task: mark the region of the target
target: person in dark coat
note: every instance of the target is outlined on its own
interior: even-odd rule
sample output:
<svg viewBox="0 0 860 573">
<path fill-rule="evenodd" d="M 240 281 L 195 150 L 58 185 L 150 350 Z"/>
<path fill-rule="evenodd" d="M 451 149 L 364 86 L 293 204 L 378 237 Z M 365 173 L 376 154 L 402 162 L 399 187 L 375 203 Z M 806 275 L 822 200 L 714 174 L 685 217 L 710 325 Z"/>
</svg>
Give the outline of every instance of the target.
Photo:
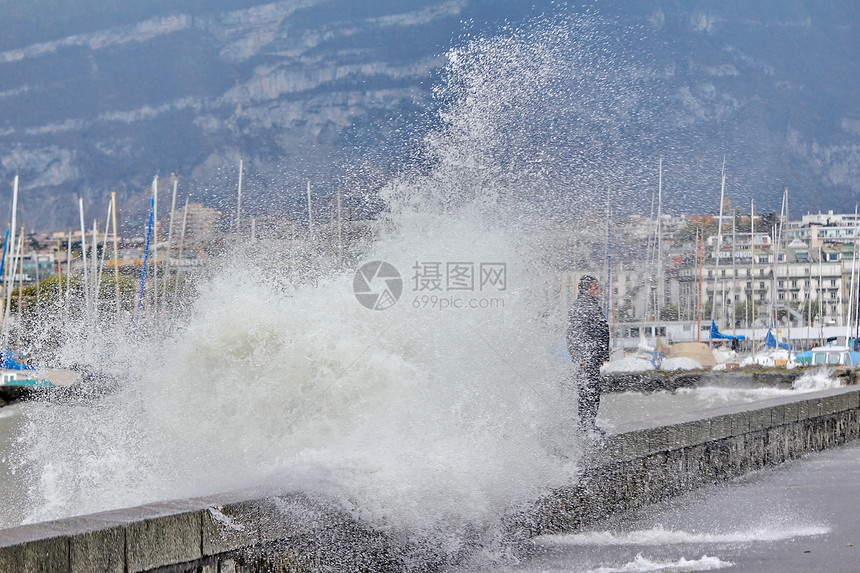
<svg viewBox="0 0 860 573">
<path fill-rule="evenodd" d="M 579 397 L 578 411 L 580 419 L 579 424 L 583 430 L 600 432 L 595 423 L 599 405 L 601 389 L 600 374 L 600 367 L 602 363 L 609 360 L 609 325 L 598 301 L 599 281 L 591 275 L 585 275 L 580 279 L 578 287 L 579 295 L 569 311 L 567 333 L 568 349 L 574 366 Z"/>
</svg>

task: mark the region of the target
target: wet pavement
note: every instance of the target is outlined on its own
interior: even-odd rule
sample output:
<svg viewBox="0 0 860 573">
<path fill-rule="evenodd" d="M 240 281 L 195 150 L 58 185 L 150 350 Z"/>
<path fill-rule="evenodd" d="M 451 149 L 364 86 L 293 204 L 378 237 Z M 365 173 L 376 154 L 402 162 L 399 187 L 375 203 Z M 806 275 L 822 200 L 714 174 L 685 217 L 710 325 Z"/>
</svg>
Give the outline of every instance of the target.
<svg viewBox="0 0 860 573">
<path fill-rule="evenodd" d="M 544 536 L 536 540 L 536 551 L 527 561 L 507 570 L 524 572 L 593 571 L 601 573 L 659 571 L 701 571 L 710 570 L 762 572 L 860 572 L 860 441 L 827 451 L 813 454 L 777 467 L 747 475 L 724 485 L 708 487 L 637 511 L 614 517 L 577 534 Z"/>
</svg>

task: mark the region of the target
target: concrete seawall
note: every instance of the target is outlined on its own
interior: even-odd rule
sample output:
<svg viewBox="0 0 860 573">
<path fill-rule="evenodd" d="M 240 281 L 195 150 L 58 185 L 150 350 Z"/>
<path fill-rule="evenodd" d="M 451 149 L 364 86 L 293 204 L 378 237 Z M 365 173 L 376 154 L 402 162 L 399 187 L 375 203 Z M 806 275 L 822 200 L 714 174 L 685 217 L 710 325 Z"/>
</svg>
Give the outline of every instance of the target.
<svg viewBox="0 0 860 573">
<path fill-rule="evenodd" d="M 331 563 L 349 564 L 349 570 L 405 570 L 400 556 L 390 550 L 384 535 L 366 528 L 324 502 L 300 494 L 265 497 L 240 493 L 168 502 L 0 530 L 0 572 L 119 572 L 158 571 L 165 572 L 302 571 L 322 568 Z M 607 439 L 604 450 L 594 453 L 577 483 L 536 502 L 533 508 L 510 517 L 507 524 L 512 536 L 521 538 L 541 533 L 572 530 L 614 513 L 637 507 L 820 450 L 860 438 L 860 386 L 846 387 L 724 408 L 628 426 Z M 355 552 L 355 539 L 360 539 L 362 551 Z"/>
<path fill-rule="evenodd" d="M 721 482 L 816 451 L 835 446 L 860 437 L 860 387 L 854 385 L 833 389 L 721 408 L 629 425 L 607 439 L 605 449 L 595 455 L 575 485 L 556 492 L 538 503 L 533 514 L 516 523 L 530 535 L 576 529 L 614 513 L 635 508 L 689 491 L 701 486 Z"/>
</svg>

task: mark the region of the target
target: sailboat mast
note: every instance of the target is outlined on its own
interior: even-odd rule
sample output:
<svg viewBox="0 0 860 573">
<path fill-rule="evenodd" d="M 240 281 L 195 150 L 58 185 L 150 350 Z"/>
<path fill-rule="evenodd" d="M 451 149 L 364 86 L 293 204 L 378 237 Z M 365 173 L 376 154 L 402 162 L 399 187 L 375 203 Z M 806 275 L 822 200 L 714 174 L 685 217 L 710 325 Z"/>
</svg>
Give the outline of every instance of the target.
<svg viewBox="0 0 860 573">
<path fill-rule="evenodd" d="M 16 174 L 13 180 L 13 197 L 11 219 L 11 231 L 9 237 L 9 245 L 8 254 L 14 258 L 15 249 L 16 229 L 17 208 L 19 184 L 19 176 Z M 13 277 L 12 270 L 13 264 L 7 264 L 7 275 L 4 284 L 6 291 L 6 303 L 3 315 L 3 330 L 5 333 L 5 319 L 9 314 L 9 309 L 11 302 L 11 280 Z"/>
<path fill-rule="evenodd" d="M 15 174 L 13 185 L 13 199 L 11 219 L 11 231 L 10 238 L 11 240 L 9 253 L 14 257 L 15 249 L 15 241 L 17 237 L 17 229 L 16 225 L 19 184 L 19 176 Z M 12 270 L 10 266 L 9 271 L 9 279 L 12 279 Z M 7 280 L 8 284 L 11 284 L 11 282 Z"/>
<path fill-rule="evenodd" d="M 310 179 L 307 179 L 307 196 L 308 216 L 309 234 L 309 238 L 312 239 L 313 237 L 313 221 L 312 210 L 311 187 L 311 183 Z"/>
<path fill-rule="evenodd" d="M 109 237 L 109 233 L 113 204 L 111 201 L 109 203 L 104 235 L 102 243 L 102 249 L 99 261 L 97 286 L 98 284 L 97 293 L 101 293 L 101 285 L 104 269 L 104 265 L 107 249 L 107 244 Z M 98 295 L 96 301 L 96 311 L 98 311 Z"/>
<path fill-rule="evenodd" d="M 818 268 L 819 272 L 817 290 L 816 295 L 818 303 L 819 331 L 819 340 L 823 345 L 823 326 L 825 315 L 825 306 L 823 302 L 823 246 L 819 246 Z"/>
<path fill-rule="evenodd" d="M 755 284 L 756 280 L 755 267 L 755 232 L 754 199 L 751 199 L 751 213 L 750 217 L 751 231 L 751 283 L 751 307 L 752 347 L 752 356 L 755 360 L 755 333 L 756 311 L 756 297 Z"/>
<path fill-rule="evenodd" d="M 114 271 L 115 287 L 116 309 L 116 316 L 118 322 L 121 310 L 119 278 L 119 267 L 118 244 L 116 204 L 116 195 L 114 191 L 111 194 L 112 217 L 114 256 Z"/>
<path fill-rule="evenodd" d="M 655 348 L 659 327 L 661 320 L 661 311 L 664 293 L 663 274 L 662 247 L 662 166 L 663 160 L 660 156 L 659 165 L 658 190 L 657 234 L 657 271 L 658 275 L 656 311 L 655 333 Z"/>
<path fill-rule="evenodd" d="M 89 308 L 89 302 L 90 298 L 89 296 L 88 269 L 86 257 L 86 231 L 84 219 L 84 210 L 82 197 L 79 197 L 79 211 L 81 231 L 81 248 L 83 268 L 83 276 L 85 299 L 85 308 Z"/>
<path fill-rule="evenodd" d="M 337 192 L 337 242 L 338 264 L 342 264 L 343 253 L 342 230 L 342 200 L 340 187 L 338 187 Z"/>
<path fill-rule="evenodd" d="M 642 320 L 640 332 L 644 337 L 645 326 L 651 307 L 651 303 L 652 291 L 656 293 L 656 270 L 654 265 L 655 260 L 657 227 L 655 223 L 653 242 L 650 232 L 648 238 L 647 252 L 648 258 L 648 263 L 647 270 L 649 274 L 649 278 L 648 289 L 644 298 L 643 305 Z M 656 194 L 652 191 L 651 206 L 649 220 L 654 220 L 655 216 L 655 210 Z M 574 260 L 576 260 L 576 252 L 574 248 Z M 657 295 L 654 294 L 655 300 Z"/>
<path fill-rule="evenodd" d="M 23 257 L 24 225 L 21 226 L 20 238 L 18 247 L 19 255 L 18 257 L 21 268 L 19 274 L 19 282 L 17 302 L 17 317 L 16 340 L 16 347 L 19 352 L 21 349 L 21 336 L 23 323 L 22 314 L 23 284 Z"/>
<path fill-rule="evenodd" d="M 612 274 L 611 270 L 612 258 L 612 227 L 611 223 L 612 219 L 611 204 L 611 189 L 607 189 L 607 266 L 606 295 L 606 313 L 608 321 L 612 322 Z M 612 338 L 613 328 L 614 324 L 610 324 L 610 338 Z"/>
<path fill-rule="evenodd" d="M 852 258 L 851 277 L 848 300 L 849 299 L 847 312 L 846 329 L 846 346 L 848 346 L 852 327 L 854 294 L 855 274 L 857 263 L 857 217 L 858 211 L 857 204 L 855 204 L 854 235 L 852 246 Z"/>
<path fill-rule="evenodd" d="M 721 189 L 719 210 L 718 229 L 715 251 L 714 277 L 713 288 L 713 299 L 711 311 L 711 318 L 714 322 L 717 318 L 718 301 L 717 290 L 720 258 L 722 250 L 722 225 L 724 209 L 725 187 L 725 156 L 724 159 L 721 174 Z M 709 347 L 713 347 L 713 342 L 709 337 Z"/>
<path fill-rule="evenodd" d="M 789 219 L 788 212 L 788 192 L 787 187 L 784 190 L 784 213 L 782 223 L 783 228 L 787 228 Z M 787 318 L 788 329 L 787 334 L 787 340 L 789 344 L 789 352 L 791 349 L 791 317 L 790 314 Z M 785 277 L 788 284 L 790 269 L 786 255 Z M 790 303 L 786 297 L 786 306 L 788 309 Z"/>
<path fill-rule="evenodd" d="M 136 337 L 137 331 L 137 327 L 139 323 L 140 313 L 143 303 L 145 290 L 146 274 L 148 264 L 150 243 L 153 225 L 155 197 L 151 197 L 151 201 L 149 217 L 147 228 L 144 256 L 141 278 L 140 288 L 136 312 L 134 322 L 134 332 Z"/>
<path fill-rule="evenodd" d="M 183 255 L 186 233 L 186 229 L 188 213 L 188 208 L 189 198 L 187 195 L 186 198 L 180 235 L 180 242 L 177 260 L 181 262 Z M 177 298 L 176 293 L 178 293 L 179 279 L 179 270 L 177 266 L 175 275 L 174 288 L 174 309 Z"/>
<path fill-rule="evenodd" d="M 69 228 L 67 238 L 67 257 L 66 288 L 64 304 L 64 316 L 68 316 L 69 311 L 70 299 L 71 262 L 72 252 L 71 250 L 72 230 L 73 229 Z"/>
<path fill-rule="evenodd" d="M 152 229 L 153 235 L 152 248 L 153 270 L 152 288 L 153 290 L 153 302 L 152 309 L 155 314 L 155 321 L 157 326 L 159 320 L 158 297 L 158 257 L 157 253 L 158 237 L 158 176 L 156 175 L 153 180 L 152 186 L 153 206 L 152 217 L 153 215 Z"/>
<path fill-rule="evenodd" d="M 91 263 L 92 267 L 94 296 L 93 297 L 92 306 L 95 311 L 94 316 L 97 321 L 98 300 L 100 289 L 100 278 L 98 264 L 98 241 L 97 220 L 94 218 L 92 232 L 93 234 L 91 252 Z"/>
<path fill-rule="evenodd" d="M 5 278 L 6 268 L 7 251 L 9 247 L 9 242 L 10 230 L 7 228 L 3 245 L 2 259 L 0 259 L 0 279 Z M 3 306 L 4 305 L 0 305 L 0 316 L 2 316 L 5 310 Z M 1 319 L 0 318 L 0 326 L 4 320 Z M 6 286 L 4 280 L 4 289 Z"/>
<path fill-rule="evenodd" d="M 857 350 L 860 345 L 858 345 L 858 337 L 860 337 L 860 269 L 858 269 L 858 294 L 856 299 L 853 286 L 849 296 L 852 301 L 856 301 L 854 312 L 849 312 L 849 336 L 851 324 L 854 324 L 855 328 L 854 349 Z M 857 216 L 858 210 L 858 206 L 855 202 L 854 238 L 852 274 L 854 268 L 857 268 L 857 260 L 858 256 L 857 241 L 858 240 L 857 229 L 859 221 Z"/>
<path fill-rule="evenodd" d="M 163 280 L 162 297 L 166 308 L 168 282 L 169 281 L 171 254 L 173 246 L 173 232 L 175 211 L 178 186 L 178 178 L 174 173 L 170 217 L 168 231 L 168 236 L 165 259 L 166 261 Z"/>
<path fill-rule="evenodd" d="M 776 243 L 773 249 L 774 253 L 773 262 L 773 276 L 771 288 L 771 323 L 776 327 L 778 312 L 777 308 L 778 294 L 778 277 L 779 265 L 778 265 L 781 249 L 782 235 L 786 205 L 787 187 L 784 191 L 779 221 L 779 229 L 773 228 L 773 233 Z"/>
<path fill-rule="evenodd" d="M 737 324 L 736 300 L 737 292 L 737 268 L 736 247 L 737 243 L 736 238 L 736 213 L 733 209 L 732 216 L 732 292 L 731 296 L 732 302 L 732 328 L 734 329 Z"/>
<path fill-rule="evenodd" d="M 242 188 L 243 180 L 243 159 L 240 157 L 239 176 L 238 180 L 237 203 L 236 228 L 237 236 L 240 232 L 241 216 Z"/>
<path fill-rule="evenodd" d="M 701 330 L 702 308 L 702 290 L 703 254 L 703 237 L 702 237 L 701 228 L 696 230 L 696 255 L 698 260 L 699 274 L 697 286 L 698 286 L 697 309 L 696 315 L 697 317 L 697 334 L 696 341 L 700 343 Z M 709 335 L 709 345 L 711 344 Z"/>
</svg>

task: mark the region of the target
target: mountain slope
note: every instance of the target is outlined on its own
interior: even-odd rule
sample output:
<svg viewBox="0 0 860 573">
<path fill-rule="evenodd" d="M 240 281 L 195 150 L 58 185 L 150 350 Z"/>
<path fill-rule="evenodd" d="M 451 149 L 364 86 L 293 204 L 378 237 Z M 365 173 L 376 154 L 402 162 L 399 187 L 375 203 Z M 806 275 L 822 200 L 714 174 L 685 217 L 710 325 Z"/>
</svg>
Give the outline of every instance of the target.
<svg viewBox="0 0 860 573">
<path fill-rule="evenodd" d="M 428 129 L 439 123 L 434 111 L 443 103 L 431 94 L 448 49 L 478 35 L 537 25 L 545 12 L 550 20 L 587 13 L 601 21 L 606 49 L 635 52 L 635 68 L 646 80 L 634 94 L 630 77 L 616 82 L 628 86 L 639 110 L 635 118 L 569 127 L 578 131 L 577 152 L 559 151 L 569 162 L 589 153 L 605 153 L 604 163 L 624 164 L 623 185 L 636 189 L 645 204 L 656 184 L 657 157 L 663 156 L 668 204 L 689 212 L 716 208 L 721 160 L 726 156 L 729 194 L 742 206 L 754 196 L 762 208 L 777 209 L 783 186 L 790 189 L 794 208 L 851 210 L 860 190 L 860 89 L 858 11 L 849 3 L 784 2 L 658 1 L 645 7 L 614 1 L 574 8 L 548 1 L 525 7 L 515 1 L 463 0 L 418 0 L 404 1 L 297 0 L 264 3 L 252 0 L 119 1 L 5 2 L 0 9 L 0 182 L 21 174 L 23 219 L 30 229 L 75 227 L 77 196 L 83 196 L 89 212 L 101 212 L 111 191 L 117 191 L 128 225 L 140 226 L 152 175 L 178 173 L 183 193 L 230 211 L 240 157 L 245 157 L 249 211 L 290 210 L 299 201 L 306 177 L 324 194 L 339 186 L 371 188 L 406 163 Z M 569 79 L 581 95 L 589 79 L 622 71 L 587 69 Z M 2 185 L 0 196 L 9 197 L 12 185 Z M 579 174 L 568 184 L 587 185 Z M 576 72 L 574 54 L 566 64 Z M 625 153 L 597 152 L 614 147 Z"/>
</svg>

